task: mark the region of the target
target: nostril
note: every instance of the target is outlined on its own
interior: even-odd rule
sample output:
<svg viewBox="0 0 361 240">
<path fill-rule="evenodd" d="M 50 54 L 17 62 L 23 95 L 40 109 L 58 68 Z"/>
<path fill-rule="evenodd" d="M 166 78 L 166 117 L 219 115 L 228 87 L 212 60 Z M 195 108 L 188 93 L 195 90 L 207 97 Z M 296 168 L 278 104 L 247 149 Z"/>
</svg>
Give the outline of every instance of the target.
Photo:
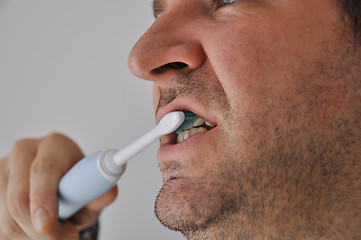
<svg viewBox="0 0 361 240">
<path fill-rule="evenodd" d="M 168 70 L 172 69 L 179 70 L 187 67 L 188 65 L 182 62 L 172 62 L 167 64 L 166 64 L 156 68 L 152 70 L 152 73 L 160 74 L 166 72 Z"/>
</svg>

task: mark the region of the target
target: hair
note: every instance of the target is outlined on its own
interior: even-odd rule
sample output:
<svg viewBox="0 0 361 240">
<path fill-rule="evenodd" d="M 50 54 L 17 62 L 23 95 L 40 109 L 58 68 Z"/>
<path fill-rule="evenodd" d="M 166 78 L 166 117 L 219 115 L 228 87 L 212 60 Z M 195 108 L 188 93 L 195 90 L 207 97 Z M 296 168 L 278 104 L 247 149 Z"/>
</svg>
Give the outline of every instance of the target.
<svg viewBox="0 0 361 240">
<path fill-rule="evenodd" d="M 346 20 L 350 25 L 350 26 L 353 30 L 355 36 L 359 39 L 361 39 L 361 1 L 359 0 L 337 0 L 344 14 L 345 14 Z"/>
</svg>

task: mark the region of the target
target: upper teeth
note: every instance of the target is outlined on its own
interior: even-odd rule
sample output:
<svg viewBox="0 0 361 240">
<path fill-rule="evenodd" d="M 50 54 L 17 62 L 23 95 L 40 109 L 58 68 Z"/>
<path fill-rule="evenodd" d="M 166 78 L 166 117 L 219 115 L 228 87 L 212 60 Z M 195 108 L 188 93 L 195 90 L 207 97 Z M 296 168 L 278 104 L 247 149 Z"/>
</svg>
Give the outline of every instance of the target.
<svg viewBox="0 0 361 240">
<path fill-rule="evenodd" d="M 210 127 L 214 127 L 216 126 L 203 118 L 198 118 L 200 119 L 196 119 L 193 124 L 194 126 L 194 127 L 190 129 L 184 130 L 178 133 L 177 139 L 177 143 L 179 143 L 196 134 L 202 132 L 209 131 L 204 127 L 198 127 L 204 124 L 205 124 Z"/>
<path fill-rule="evenodd" d="M 193 126 L 200 126 L 204 124 L 205 122 L 206 121 L 202 118 L 199 118 L 195 120 L 193 124 L 195 125 Z"/>
<path fill-rule="evenodd" d="M 211 123 L 206 120 L 205 119 L 205 123 L 207 126 L 214 127 L 215 127 L 215 125 Z"/>
</svg>

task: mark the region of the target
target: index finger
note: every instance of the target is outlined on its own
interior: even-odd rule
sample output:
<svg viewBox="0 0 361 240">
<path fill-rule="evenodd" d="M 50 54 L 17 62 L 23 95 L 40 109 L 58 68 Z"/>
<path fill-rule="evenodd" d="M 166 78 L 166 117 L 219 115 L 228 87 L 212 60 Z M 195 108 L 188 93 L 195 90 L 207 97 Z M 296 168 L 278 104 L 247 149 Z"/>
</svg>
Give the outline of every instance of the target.
<svg viewBox="0 0 361 240">
<path fill-rule="evenodd" d="M 30 176 L 30 209 L 33 223 L 36 230 L 41 233 L 48 233 L 53 230 L 54 227 L 59 228 L 58 215 L 58 199 L 57 192 L 59 180 L 73 165 L 83 157 L 83 155 L 78 147 L 69 139 L 61 135 L 57 135 L 53 136 L 51 135 L 45 139 L 31 167 Z"/>
</svg>

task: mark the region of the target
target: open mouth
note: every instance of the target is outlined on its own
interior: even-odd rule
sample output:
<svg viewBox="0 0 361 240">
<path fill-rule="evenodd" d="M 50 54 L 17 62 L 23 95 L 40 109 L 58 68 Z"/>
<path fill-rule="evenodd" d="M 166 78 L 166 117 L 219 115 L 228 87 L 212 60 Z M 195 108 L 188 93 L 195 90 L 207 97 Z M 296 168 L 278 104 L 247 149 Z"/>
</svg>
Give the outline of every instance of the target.
<svg viewBox="0 0 361 240">
<path fill-rule="evenodd" d="M 210 130 L 216 127 L 217 126 L 213 123 L 212 123 L 206 119 L 193 113 L 194 112 L 185 111 L 185 120 L 181 126 L 174 132 L 177 133 L 177 143 L 183 142 L 184 141 L 192 136 L 202 132 L 205 132 Z"/>
</svg>

